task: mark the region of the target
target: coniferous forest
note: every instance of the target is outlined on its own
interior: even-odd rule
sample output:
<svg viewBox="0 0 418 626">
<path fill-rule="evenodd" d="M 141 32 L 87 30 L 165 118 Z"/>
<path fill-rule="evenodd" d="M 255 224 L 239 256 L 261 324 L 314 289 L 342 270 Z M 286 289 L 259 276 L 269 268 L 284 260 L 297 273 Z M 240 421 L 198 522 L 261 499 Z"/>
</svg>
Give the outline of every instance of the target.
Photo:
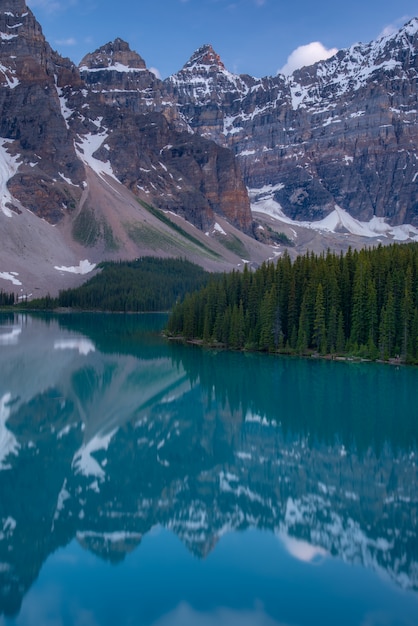
<svg viewBox="0 0 418 626">
<path fill-rule="evenodd" d="M 418 244 L 396 244 L 354 252 L 351 247 L 345 255 L 331 252 L 320 255 L 308 253 L 292 262 L 287 252 L 276 262 L 265 263 L 254 272 L 247 270 L 226 274 L 220 279 L 215 278 L 199 291 L 188 295 L 183 302 L 176 305 L 169 320 L 167 330 L 168 334 L 190 340 L 199 340 L 208 345 L 220 345 L 230 348 L 294 354 L 350 355 L 373 359 L 396 359 L 411 363 L 418 363 Z"/>
<path fill-rule="evenodd" d="M 16 302 L 16 298 L 14 294 L 15 293 L 9 293 L 5 292 L 2 290 L 0 290 L 0 306 L 13 306 Z"/>
<path fill-rule="evenodd" d="M 138 312 L 165 311 L 171 309 L 177 300 L 183 299 L 186 293 L 196 290 L 209 280 L 210 274 L 197 265 L 184 259 L 142 257 L 133 261 L 105 262 L 99 266 L 100 271 L 79 287 L 60 291 L 57 299 L 49 296 L 21 304 L 27 308 L 45 309 L 68 308 L 90 311 Z"/>
</svg>

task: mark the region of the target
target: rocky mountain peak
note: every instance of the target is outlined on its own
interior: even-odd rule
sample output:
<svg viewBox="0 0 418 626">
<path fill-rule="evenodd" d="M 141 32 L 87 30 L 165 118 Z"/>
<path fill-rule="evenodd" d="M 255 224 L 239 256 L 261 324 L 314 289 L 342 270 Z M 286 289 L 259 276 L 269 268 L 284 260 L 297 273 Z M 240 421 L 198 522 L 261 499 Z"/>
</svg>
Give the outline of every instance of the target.
<svg viewBox="0 0 418 626">
<path fill-rule="evenodd" d="M 145 70 L 146 66 L 145 62 L 137 52 L 131 50 L 128 43 L 117 37 L 113 42 L 109 42 L 92 53 L 87 54 L 82 60 L 79 66 L 82 71 L 90 70 L 92 71 L 105 69 L 134 70 Z"/>
<path fill-rule="evenodd" d="M 219 55 L 214 51 L 213 47 L 209 44 L 205 44 L 196 51 L 185 65 L 183 69 L 190 69 L 194 68 L 198 66 L 203 66 L 213 70 L 225 70 L 225 67 Z"/>
<path fill-rule="evenodd" d="M 400 30 L 394 33 L 382 38 L 398 40 L 404 36 L 413 37 L 417 35 L 418 31 L 418 18 L 414 17 L 406 23 Z"/>
<path fill-rule="evenodd" d="M 412 34 L 416 34 L 418 31 L 418 17 L 414 17 L 408 22 L 406 24 L 404 28 L 406 31 Z"/>
<path fill-rule="evenodd" d="M 236 75 L 227 70 L 219 55 L 214 50 L 211 45 L 207 44 L 197 50 L 179 72 L 169 77 L 166 82 L 172 90 L 172 96 L 179 101 L 183 111 L 186 103 L 197 103 L 202 104 L 210 102 L 222 102 L 225 94 L 236 92 L 243 94 L 248 93 L 248 86 L 241 76 Z M 202 128 L 202 134 L 209 137 L 211 132 Z"/>
</svg>

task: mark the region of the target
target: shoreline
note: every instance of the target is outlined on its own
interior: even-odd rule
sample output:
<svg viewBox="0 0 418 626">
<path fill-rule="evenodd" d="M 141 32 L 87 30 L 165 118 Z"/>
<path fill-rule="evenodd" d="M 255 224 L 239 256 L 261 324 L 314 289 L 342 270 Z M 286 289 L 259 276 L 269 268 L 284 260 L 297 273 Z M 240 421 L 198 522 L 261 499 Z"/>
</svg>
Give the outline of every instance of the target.
<svg viewBox="0 0 418 626">
<path fill-rule="evenodd" d="M 281 351 L 271 352 L 255 349 L 253 350 L 244 348 L 240 349 L 236 349 L 228 347 L 224 344 L 220 343 L 212 344 L 206 344 L 200 339 L 189 339 L 179 336 L 169 336 L 163 333 L 166 339 L 170 341 L 174 341 L 185 344 L 211 350 L 224 350 L 226 351 L 259 354 L 264 354 L 267 356 L 272 356 L 323 360 L 330 361 L 360 363 L 375 363 L 396 366 L 409 366 L 416 367 L 418 364 L 408 363 L 399 357 L 391 357 L 387 360 L 379 358 L 374 359 L 347 354 L 348 355 L 338 355 L 329 353 L 322 355 L 316 352 L 301 354 L 289 352 L 279 352 Z"/>
</svg>

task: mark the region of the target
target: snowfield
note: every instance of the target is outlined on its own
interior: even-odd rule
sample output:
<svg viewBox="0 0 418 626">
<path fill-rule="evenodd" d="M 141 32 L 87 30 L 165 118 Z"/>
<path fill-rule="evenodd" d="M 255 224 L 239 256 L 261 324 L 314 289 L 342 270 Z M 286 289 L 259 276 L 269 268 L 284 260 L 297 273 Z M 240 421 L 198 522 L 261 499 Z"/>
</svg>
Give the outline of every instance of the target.
<svg viewBox="0 0 418 626">
<path fill-rule="evenodd" d="M 72 266 L 68 267 L 64 266 L 54 266 L 54 269 L 58 270 L 58 271 L 84 275 L 92 272 L 95 268 L 97 264 L 90 263 L 87 259 L 80 261 L 79 266 Z"/>
<path fill-rule="evenodd" d="M 398 242 L 413 241 L 418 241 L 418 229 L 410 224 L 403 224 L 399 226 L 391 226 L 382 218 L 374 217 L 368 222 L 362 222 L 351 216 L 347 211 L 336 205 L 331 213 L 322 220 L 312 222 L 298 221 L 293 220 L 285 215 L 280 204 L 273 197 L 275 191 L 284 187 L 280 184 L 275 186 L 266 186 L 260 189 L 249 189 L 252 211 L 264 214 L 274 218 L 288 225 L 298 226 L 321 232 L 338 233 L 344 231 L 353 235 L 366 238 L 389 237 Z"/>
<path fill-rule="evenodd" d="M 14 176 L 18 169 L 17 157 L 11 156 L 6 149 L 6 144 L 10 143 L 8 139 L 0 138 L 0 210 L 8 217 L 12 217 L 12 211 L 7 207 L 7 203 L 13 203 L 13 199 L 7 187 L 8 180 Z"/>
</svg>

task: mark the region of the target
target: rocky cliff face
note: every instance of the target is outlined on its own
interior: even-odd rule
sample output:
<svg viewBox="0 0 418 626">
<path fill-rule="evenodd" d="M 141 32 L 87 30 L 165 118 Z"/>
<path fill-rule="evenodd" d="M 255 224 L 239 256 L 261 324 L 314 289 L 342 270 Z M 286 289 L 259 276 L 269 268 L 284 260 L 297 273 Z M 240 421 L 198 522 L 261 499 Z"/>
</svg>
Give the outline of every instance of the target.
<svg viewBox="0 0 418 626">
<path fill-rule="evenodd" d="M 8 182 L 9 193 L 25 207 L 53 223 L 59 221 L 63 214 L 73 210 L 80 195 L 79 187 L 84 177 L 83 167 L 75 152 L 71 135 L 64 119 L 60 105 L 59 94 L 62 84 L 80 83 L 79 72 L 70 61 L 61 58 L 53 52 L 45 40 L 39 25 L 23 1 L 6 0 L 0 12 L 0 133 L 3 149 L 15 163 Z M 18 210 L 11 200 L 4 208 Z M 65 179 L 70 179 L 75 185 L 68 186 Z"/>
<path fill-rule="evenodd" d="M 74 112 L 74 121 L 70 123 L 76 128 L 76 118 L 81 122 L 80 105 L 83 112 L 83 127 L 87 116 L 93 125 L 87 131 L 106 135 L 95 154 L 98 159 L 110 163 L 116 177 L 132 191 L 162 209 L 173 211 L 205 231 L 214 223 L 215 214 L 222 215 L 245 232 L 251 233 L 252 221 L 248 196 L 239 165 L 231 151 L 191 131 L 167 98 L 164 83 L 147 70 L 141 57 L 130 50 L 128 44 L 118 39 L 84 58 L 80 65 L 81 75 L 88 90 L 79 90 L 78 101 L 74 102 L 74 91 L 68 94 L 68 105 Z"/>
<path fill-rule="evenodd" d="M 241 165 L 246 183 L 255 196 L 268 193 L 277 201 L 288 216 L 297 220 L 320 220 L 338 205 L 357 218 L 367 221 L 375 216 L 385 218 L 393 224 L 418 223 L 418 198 L 416 149 L 418 135 L 417 114 L 418 20 L 414 19 L 397 33 L 366 45 L 358 44 L 347 50 L 343 50 L 331 59 L 297 71 L 290 77 L 280 76 L 258 79 L 230 74 L 209 45 L 197 51 L 181 71 L 168 79 L 168 88 L 181 114 L 194 130 L 233 149 Z"/>
</svg>

